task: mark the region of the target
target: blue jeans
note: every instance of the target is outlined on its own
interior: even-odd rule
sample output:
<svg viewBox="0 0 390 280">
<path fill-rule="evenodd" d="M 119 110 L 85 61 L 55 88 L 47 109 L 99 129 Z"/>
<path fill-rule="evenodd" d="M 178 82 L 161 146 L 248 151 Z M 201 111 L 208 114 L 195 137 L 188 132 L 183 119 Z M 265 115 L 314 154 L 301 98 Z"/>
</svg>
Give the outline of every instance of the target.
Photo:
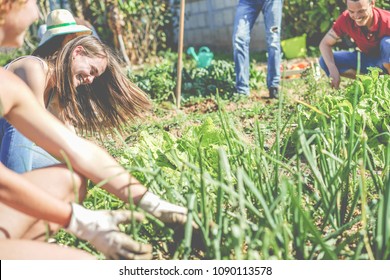
<svg viewBox="0 0 390 280">
<path fill-rule="evenodd" d="M 50 166 L 60 162 L 54 158 L 41 148 L 34 144 L 11 125 L 2 117 L 0 120 L 0 161 L 8 168 L 18 173 L 22 173 L 30 171 L 34 169 Z"/>
<path fill-rule="evenodd" d="M 380 45 L 380 54 L 376 55 L 367 55 L 361 52 L 361 66 L 360 73 L 364 74 L 368 73 L 368 67 L 377 67 L 382 69 L 386 74 L 387 72 L 383 65 L 385 63 L 390 63 L 390 36 L 382 38 Z M 346 51 L 335 51 L 333 53 L 336 66 L 340 74 L 341 74 L 350 69 L 357 70 L 357 51 L 352 52 Z M 329 77 L 329 71 L 322 57 L 320 57 L 320 66 Z"/>
<path fill-rule="evenodd" d="M 66 9 L 70 11 L 71 11 L 71 9 L 70 4 L 68 0 L 49 0 L 50 10 L 53 11 L 55 9 Z"/>
<path fill-rule="evenodd" d="M 265 30 L 268 57 L 267 74 L 267 87 L 278 87 L 280 82 L 280 73 L 281 51 L 280 41 L 282 14 L 283 0 L 240 0 L 237 7 L 234 23 L 233 38 L 233 52 L 235 65 L 236 81 L 236 89 L 238 93 L 249 95 L 249 74 L 250 60 L 249 56 L 250 34 L 258 15 L 262 12 L 264 16 Z"/>
</svg>

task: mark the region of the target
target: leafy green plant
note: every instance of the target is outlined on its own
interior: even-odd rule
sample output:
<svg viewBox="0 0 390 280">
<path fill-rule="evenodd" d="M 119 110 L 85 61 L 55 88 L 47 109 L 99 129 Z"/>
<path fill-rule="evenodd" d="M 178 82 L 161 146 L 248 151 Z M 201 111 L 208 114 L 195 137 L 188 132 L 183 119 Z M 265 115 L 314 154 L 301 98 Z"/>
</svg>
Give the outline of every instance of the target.
<svg viewBox="0 0 390 280">
<path fill-rule="evenodd" d="M 355 111 L 353 104 L 356 88 L 357 90 L 356 117 L 355 120 L 355 131 L 359 136 L 364 132 L 368 138 L 368 144 L 371 149 L 379 149 L 385 147 L 389 142 L 390 138 L 390 105 L 389 101 L 390 95 L 390 79 L 388 75 L 379 75 L 379 69 L 371 69 L 370 75 L 360 75 L 355 82 L 339 95 L 326 95 L 323 99 L 317 106 L 318 110 L 301 112 L 304 117 L 304 124 L 307 129 L 315 130 L 322 127 L 330 127 L 331 122 L 338 122 L 347 132 L 351 126 L 351 118 Z"/>
<path fill-rule="evenodd" d="M 186 96 L 206 96 L 212 94 L 216 94 L 217 92 L 221 95 L 225 95 L 234 91 L 235 79 L 235 75 L 234 71 L 233 64 L 224 60 L 214 60 L 209 67 L 205 68 L 200 68 L 192 67 L 188 69 L 186 67 L 183 71 L 184 82 L 183 95 Z"/>
<path fill-rule="evenodd" d="M 182 97 L 184 100 L 193 97 L 204 97 L 212 95 L 214 96 L 218 93 L 221 97 L 228 98 L 235 92 L 235 75 L 233 63 L 222 60 L 214 60 L 208 68 L 198 68 L 190 61 L 186 63 L 183 69 L 182 80 Z M 147 68 L 142 74 L 130 74 L 130 79 L 134 81 L 139 87 L 149 94 L 151 98 L 157 101 L 174 100 L 174 92 L 176 85 L 175 81 L 177 74 L 174 64 L 165 58 L 163 62 L 152 67 Z M 265 73 L 260 71 L 255 70 L 253 64 L 250 73 L 250 85 L 253 90 L 265 85 Z"/>
<path fill-rule="evenodd" d="M 142 90 L 149 94 L 151 98 L 157 101 L 163 101 L 168 99 L 173 100 L 174 92 L 176 85 L 173 66 L 170 62 L 164 60 L 164 62 L 148 69 L 141 75 L 137 74 L 130 74 L 130 79 L 134 81 Z"/>
<path fill-rule="evenodd" d="M 375 224 L 376 223 L 374 239 L 374 247 L 375 257 L 378 259 L 389 259 L 390 255 L 390 200 L 390 145 L 387 146 L 386 153 L 386 166 L 384 170 L 387 174 L 384 179 L 384 188 L 383 195 L 380 200 Z"/>
</svg>

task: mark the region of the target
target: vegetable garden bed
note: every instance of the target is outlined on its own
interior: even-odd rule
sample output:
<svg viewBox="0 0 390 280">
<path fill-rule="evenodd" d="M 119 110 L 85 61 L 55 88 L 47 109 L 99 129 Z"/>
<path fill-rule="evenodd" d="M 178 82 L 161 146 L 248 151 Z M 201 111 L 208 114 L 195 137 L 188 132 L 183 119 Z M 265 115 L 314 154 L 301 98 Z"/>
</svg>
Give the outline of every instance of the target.
<svg viewBox="0 0 390 280">
<path fill-rule="evenodd" d="M 202 259 L 390 259 L 390 166 L 389 122 L 390 118 L 390 78 L 373 71 L 369 76 L 361 76 L 356 82 L 346 81 L 340 91 L 330 90 L 326 78 L 316 79 L 310 74 L 282 84 L 282 97 L 276 101 L 265 98 L 263 72 L 253 73 L 251 80 L 255 85 L 250 98 L 239 98 L 224 89 L 219 90 L 220 82 L 226 80 L 225 86 L 230 86 L 229 62 L 216 62 L 213 89 L 204 84 L 206 93 L 186 98 L 180 111 L 169 100 L 169 87 L 175 82 L 168 80 L 171 74 L 170 66 L 155 66 L 152 76 L 139 76 L 137 80 L 142 86 L 149 85 L 156 95 L 159 89 L 163 93 L 157 96 L 154 111 L 142 122 L 125 127 L 124 136 L 112 135 L 101 143 L 126 168 L 153 191 L 168 200 L 185 205 L 194 204 L 194 218 L 200 229 L 196 236 L 206 245 L 201 251 L 189 239 L 175 240 L 175 231 L 149 216 L 149 222 L 136 227 L 123 229 L 140 241 L 152 243 L 155 249 L 155 258 Z M 90 208 L 113 209 L 127 207 L 122 202 L 92 185 L 85 205 Z M 57 237 L 58 242 L 93 250 L 85 243 L 74 239 L 61 232 Z M 153 75 L 165 78 L 155 85 Z M 215 78 L 222 72 L 222 80 Z M 197 83 L 197 91 L 203 84 Z"/>
</svg>

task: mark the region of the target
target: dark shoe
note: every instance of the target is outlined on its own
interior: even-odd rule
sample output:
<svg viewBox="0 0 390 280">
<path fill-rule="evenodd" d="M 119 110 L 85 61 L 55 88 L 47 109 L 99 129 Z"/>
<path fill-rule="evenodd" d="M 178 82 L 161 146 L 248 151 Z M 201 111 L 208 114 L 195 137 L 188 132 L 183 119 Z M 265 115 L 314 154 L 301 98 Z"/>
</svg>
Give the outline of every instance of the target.
<svg viewBox="0 0 390 280">
<path fill-rule="evenodd" d="M 278 99 L 279 95 L 278 97 L 279 93 L 279 89 L 276 87 L 270 87 L 269 90 L 269 97 L 273 99 Z"/>
</svg>

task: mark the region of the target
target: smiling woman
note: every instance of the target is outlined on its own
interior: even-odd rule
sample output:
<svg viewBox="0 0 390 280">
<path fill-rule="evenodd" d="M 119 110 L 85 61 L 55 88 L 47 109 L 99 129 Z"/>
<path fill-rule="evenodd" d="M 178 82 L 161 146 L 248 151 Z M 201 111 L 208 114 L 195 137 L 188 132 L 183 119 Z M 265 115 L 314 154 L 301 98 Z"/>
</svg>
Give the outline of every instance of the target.
<svg viewBox="0 0 390 280">
<path fill-rule="evenodd" d="M 39 99 L 43 98 L 47 108 L 61 120 L 76 127 L 79 131 L 101 131 L 119 127 L 130 119 L 135 119 L 150 108 L 150 104 L 146 95 L 125 76 L 115 55 L 101 42 L 95 36 L 80 36 L 70 41 L 52 55 L 42 57 L 48 66 L 48 82 L 44 91 L 37 95 Z"/>
<path fill-rule="evenodd" d="M 78 25 L 68 10 L 59 9 L 51 12 L 48 16 L 47 23 L 48 27 L 39 46 L 32 55 L 18 58 L 8 64 L 6 68 L 20 77 L 31 89 L 42 106 L 55 116 L 73 131 L 81 133 L 106 132 L 115 129 L 121 130 L 122 124 L 141 117 L 150 107 L 150 103 L 145 93 L 141 90 L 126 77 L 116 55 L 96 37 L 89 35 L 92 31 L 84 26 Z M 1 149 L 5 152 L 0 155 L 0 159 L 6 166 L 19 173 L 55 164 L 57 161 L 46 152 L 38 147 L 33 146 L 33 143 L 16 130 L 5 120 L 0 120 L 0 126 L 5 133 L 0 133 Z"/>
<path fill-rule="evenodd" d="M 98 56 L 94 57 L 90 57 L 86 56 L 86 50 L 81 46 L 79 46 L 74 49 L 72 60 L 73 58 L 72 72 L 74 73 L 73 78 L 73 84 L 76 88 L 82 85 L 92 84 L 94 79 L 97 78 L 104 73 L 107 67 L 108 62 L 107 57 L 103 55 L 100 57 Z"/>
</svg>

